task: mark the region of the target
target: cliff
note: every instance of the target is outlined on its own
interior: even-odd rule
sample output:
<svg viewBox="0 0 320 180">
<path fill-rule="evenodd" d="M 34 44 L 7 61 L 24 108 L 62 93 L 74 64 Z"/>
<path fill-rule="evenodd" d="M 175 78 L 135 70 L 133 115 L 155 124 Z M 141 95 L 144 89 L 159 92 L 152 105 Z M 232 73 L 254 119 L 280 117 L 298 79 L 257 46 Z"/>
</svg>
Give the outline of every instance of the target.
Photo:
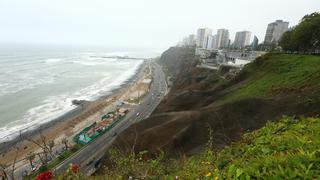
<svg viewBox="0 0 320 180">
<path fill-rule="evenodd" d="M 219 149 L 235 140 L 239 140 L 244 132 L 248 132 L 261 127 L 269 120 L 273 121 L 285 115 L 296 116 L 316 116 L 320 114 L 320 100 L 319 96 L 320 88 L 320 65 L 318 56 L 302 55 L 269 54 L 256 59 L 253 63 L 248 64 L 235 78 L 227 81 L 222 79 L 217 71 L 196 68 L 197 58 L 193 53 L 193 49 L 179 48 L 170 48 L 159 58 L 162 65 L 176 78 L 170 92 L 155 111 L 150 118 L 133 125 L 121 134 L 113 145 L 123 151 L 131 151 L 133 146 L 136 152 L 147 150 L 151 152 L 163 150 L 172 155 L 196 153 L 201 151 L 209 138 L 209 129 L 213 132 L 211 136 L 215 148 Z"/>
</svg>

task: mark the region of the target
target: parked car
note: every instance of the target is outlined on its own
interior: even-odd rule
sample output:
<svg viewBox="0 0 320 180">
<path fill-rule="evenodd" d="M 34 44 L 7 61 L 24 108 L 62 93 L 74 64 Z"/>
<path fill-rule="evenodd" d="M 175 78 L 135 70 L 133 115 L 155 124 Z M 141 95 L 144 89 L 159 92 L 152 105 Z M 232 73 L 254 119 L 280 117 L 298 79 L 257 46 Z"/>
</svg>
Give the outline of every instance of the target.
<svg viewBox="0 0 320 180">
<path fill-rule="evenodd" d="M 86 166 L 88 166 L 94 162 L 95 160 L 95 158 L 91 159 L 87 164 L 86 162 Z"/>
</svg>

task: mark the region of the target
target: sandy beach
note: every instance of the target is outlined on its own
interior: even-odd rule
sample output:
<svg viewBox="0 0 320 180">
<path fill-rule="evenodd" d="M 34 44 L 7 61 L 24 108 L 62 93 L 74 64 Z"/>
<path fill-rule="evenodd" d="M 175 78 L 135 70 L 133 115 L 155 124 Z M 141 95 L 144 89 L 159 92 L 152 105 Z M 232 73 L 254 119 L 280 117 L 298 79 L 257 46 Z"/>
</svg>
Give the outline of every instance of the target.
<svg viewBox="0 0 320 180">
<path fill-rule="evenodd" d="M 92 102 L 86 102 L 82 105 L 80 105 L 74 110 L 60 117 L 45 124 L 34 130 L 22 133 L 20 137 L 18 137 L 11 141 L 0 144 L 0 163 L 8 165 L 12 163 L 18 151 L 17 162 L 17 167 L 24 165 L 29 162 L 25 159 L 28 152 L 39 152 L 40 150 L 39 146 L 38 146 L 27 139 L 31 139 L 40 143 L 40 131 L 47 141 L 54 140 L 56 146 L 62 146 L 61 140 L 66 137 L 71 145 L 73 144 L 72 137 L 86 127 L 96 121 L 100 120 L 101 116 L 102 115 L 114 107 L 117 100 L 121 100 L 127 102 L 136 98 L 137 94 L 141 96 L 148 91 L 149 84 L 146 84 L 144 80 L 150 78 L 150 74 L 151 70 L 147 62 L 144 62 L 139 68 L 134 76 L 132 77 L 124 84 L 120 88 L 115 90 L 109 95 Z"/>
</svg>

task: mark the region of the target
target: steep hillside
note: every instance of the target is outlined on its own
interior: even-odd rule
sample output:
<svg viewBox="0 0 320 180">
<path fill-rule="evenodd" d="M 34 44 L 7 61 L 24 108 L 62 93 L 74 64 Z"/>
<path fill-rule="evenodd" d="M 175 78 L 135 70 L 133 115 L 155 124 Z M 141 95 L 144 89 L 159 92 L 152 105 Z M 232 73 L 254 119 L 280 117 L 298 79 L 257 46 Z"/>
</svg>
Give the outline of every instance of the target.
<svg viewBox="0 0 320 180">
<path fill-rule="evenodd" d="M 220 79 L 218 73 L 211 70 L 199 69 L 195 67 L 197 59 L 190 49 L 176 48 L 171 48 L 163 54 L 160 60 L 174 71 L 176 64 L 180 64 L 176 74 L 176 80 L 170 92 L 151 117 L 132 126 L 119 136 L 113 145 L 123 151 L 138 151 L 145 150 L 152 151 L 165 150 L 171 154 L 190 153 L 199 152 L 208 141 L 209 129 L 213 130 L 212 137 L 215 148 L 220 148 L 233 141 L 239 139 L 243 133 L 263 126 L 269 120 L 275 120 L 284 115 L 294 115 L 316 116 L 320 114 L 320 73 L 320 56 L 273 54 L 269 54 L 256 60 L 245 67 L 243 71 L 235 78 L 226 82 Z"/>
<path fill-rule="evenodd" d="M 93 179 L 128 179 L 130 177 L 134 179 L 218 179 L 316 179 L 320 177 L 320 118 L 301 118 L 283 117 L 275 123 L 269 122 L 262 128 L 253 132 L 244 134 L 243 139 L 226 147 L 219 152 L 215 152 L 211 150 L 211 139 L 207 145 L 206 151 L 190 157 L 183 157 L 177 160 L 167 158 L 165 154 L 161 153 L 151 160 L 146 151 L 135 154 L 125 155 L 118 151 L 114 150 L 110 151 L 110 163 L 114 166 L 105 167 L 105 169 L 101 170 L 103 175 L 92 178 Z"/>
<path fill-rule="evenodd" d="M 201 98 L 205 96 L 211 97 L 213 95 L 206 93 L 206 90 L 211 89 L 219 84 L 224 81 L 220 76 L 218 72 L 213 70 L 201 68 L 196 67 L 200 59 L 194 56 L 194 48 L 170 48 L 169 50 L 164 52 L 159 62 L 164 68 L 169 70 L 168 74 L 173 74 L 174 78 L 176 79 L 168 94 L 154 113 L 155 114 L 162 112 L 166 112 L 184 110 L 188 110 L 194 108 L 194 103 L 198 103 L 197 99 Z M 180 65 L 176 67 L 178 63 Z"/>
</svg>

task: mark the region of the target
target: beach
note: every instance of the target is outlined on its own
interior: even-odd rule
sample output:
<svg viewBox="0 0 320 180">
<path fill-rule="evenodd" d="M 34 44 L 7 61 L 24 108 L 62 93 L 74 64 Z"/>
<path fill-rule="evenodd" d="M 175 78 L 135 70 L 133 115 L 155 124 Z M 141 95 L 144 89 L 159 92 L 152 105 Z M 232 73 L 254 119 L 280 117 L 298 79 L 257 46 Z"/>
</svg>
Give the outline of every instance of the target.
<svg viewBox="0 0 320 180">
<path fill-rule="evenodd" d="M 47 142 L 53 139 L 57 147 L 62 145 L 61 141 L 64 137 L 68 138 L 70 145 L 73 145 L 72 137 L 84 128 L 97 121 L 100 120 L 102 114 L 108 112 L 118 100 L 126 101 L 136 97 L 137 92 L 141 95 L 147 92 L 146 86 L 143 85 L 145 79 L 150 78 L 150 68 L 147 62 L 143 62 L 134 75 L 117 89 L 113 90 L 111 94 L 100 98 L 94 101 L 88 101 L 80 105 L 75 109 L 52 121 L 45 123 L 38 128 L 30 131 L 24 132 L 21 135 L 10 141 L 0 144 L 0 154 L 1 152 L 0 161 L 4 164 L 11 164 L 16 156 L 16 152 L 18 151 L 17 162 L 17 167 L 22 166 L 29 162 L 25 159 L 28 152 L 39 152 L 40 148 L 34 143 L 30 142 L 30 138 L 34 141 L 40 142 L 40 132 L 45 137 Z"/>
</svg>

